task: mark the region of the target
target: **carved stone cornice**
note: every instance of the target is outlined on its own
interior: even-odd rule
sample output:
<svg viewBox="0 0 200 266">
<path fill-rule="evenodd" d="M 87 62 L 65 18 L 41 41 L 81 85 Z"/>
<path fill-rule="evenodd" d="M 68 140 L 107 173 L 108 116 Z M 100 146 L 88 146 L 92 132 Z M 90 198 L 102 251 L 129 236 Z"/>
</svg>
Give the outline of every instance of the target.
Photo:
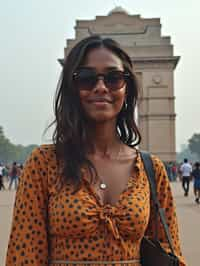
<svg viewBox="0 0 200 266">
<path fill-rule="evenodd" d="M 180 56 L 173 56 L 169 57 L 133 57 L 131 58 L 135 67 L 135 68 L 137 72 L 137 69 L 157 68 L 161 68 L 160 67 L 162 64 L 165 69 L 168 65 L 168 67 L 173 66 L 173 69 L 175 69 L 180 59 Z"/>
</svg>

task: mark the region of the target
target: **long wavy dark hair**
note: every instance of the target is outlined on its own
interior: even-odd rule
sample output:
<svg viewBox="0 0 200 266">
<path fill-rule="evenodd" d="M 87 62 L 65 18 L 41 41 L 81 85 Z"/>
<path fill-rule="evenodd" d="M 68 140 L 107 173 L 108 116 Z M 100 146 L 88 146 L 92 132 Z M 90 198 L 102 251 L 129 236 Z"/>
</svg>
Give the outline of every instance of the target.
<svg viewBox="0 0 200 266">
<path fill-rule="evenodd" d="M 87 55 L 92 49 L 103 47 L 107 49 L 120 58 L 124 68 L 124 71 L 128 72 L 130 76 L 127 81 L 127 98 L 117 118 L 116 129 L 121 141 L 129 146 L 133 147 L 139 144 L 141 140 L 141 136 L 135 121 L 135 110 L 138 97 L 138 89 L 137 80 L 133 68 L 132 61 L 125 51 L 122 50 L 117 42 L 109 38 L 103 38 L 98 35 L 93 35 L 82 40 L 73 47 L 63 62 L 63 67 L 56 91 L 54 107 L 55 119 L 52 124 L 55 124 L 55 130 L 53 134 L 53 141 L 55 145 L 56 157 L 59 165 L 62 165 L 62 175 L 67 183 L 70 179 L 73 184 L 80 186 L 81 177 L 82 173 L 81 168 L 83 165 L 88 167 L 92 179 L 97 172 L 93 164 L 86 156 L 87 135 L 84 114 L 80 102 L 79 93 L 73 82 L 73 73 L 82 65 L 83 65 Z"/>
</svg>

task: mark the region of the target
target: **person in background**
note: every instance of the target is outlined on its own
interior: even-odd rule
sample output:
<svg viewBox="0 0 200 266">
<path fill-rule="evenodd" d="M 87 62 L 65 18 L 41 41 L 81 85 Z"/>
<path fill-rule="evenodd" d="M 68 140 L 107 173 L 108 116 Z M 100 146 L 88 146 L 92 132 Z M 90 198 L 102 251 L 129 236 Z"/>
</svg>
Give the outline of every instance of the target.
<svg viewBox="0 0 200 266">
<path fill-rule="evenodd" d="M 12 188 L 12 187 L 13 182 L 15 186 L 14 187 L 16 190 L 17 188 L 18 180 L 19 176 L 19 172 L 18 167 L 16 162 L 13 162 L 9 175 L 10 177 L 10 181 L 9 188 L 7 189 L 11 190 Z"/>
<path fill-rule="evenodd" d="M 6 165 L 5 166 L 3 169 L 3 176 L 7 183 L 9 180 L 9 167 L 10 166 Z"/>
<path fill-rule="evenodd" d="M 177 167 L 176 163 L 173 163 L 172 166 L 171 171 L 172 169 L 172 173 L 173 181 L 176 181 L 177 177 Z"/>
<path fill-rule="evenodd" d="M 164 164 L 167 174 L 168 177 L 170 182 L 172 181 L 172 173 L 171 169 L 170 164 L 169 162 L 165 162 Z"/>
<path fill-rule="evenodd" d="M 3 180 L 3 175 L 4 167 L 0 162 L 0 190 L 5 190 L 5 188 Z"/>
<path fill-rule="evenodd" d="M 191 174 L 191 175 L 194 179 L 194 188 L 195 202 L 199 204 L 200 204 L 200 163 L 198 162 L 196 162 L 194 166 L 194 168 Z"/>
<path fill-rule="evenodd" d="M 19 164 L 18 167 L 18 176 L 19 178 L 22 173 L 23 169 L 23 164 Z"/>
<path fill-rule="evenodd" d="M 182 182 L 182 186 L 184 191 L 184 196 L 188 196 L 190 184 L 192 168 L 191 164 L 189 163 L 187 158 L 185 158 L 184 161 L 185 162 L 181 165 L 180 170 Z"/>
<path fill-rule="evenodd" d="M 137 266 L 141 265 L 140 256 L 140 246 L 144 235 L 151 237 L 157 234 L 163 248 L 169 251 L 169 245 L 161 221 L 156 228 L 155 212 L 151 201 L 149 183 L 142 161 L 140 153 L 137 147 L 141 140 L 141 136 L 136 121 L 135 115 L 139 90 L 132 60 L 116 41 L 94 35 L 79 41 L 71 50 L 63 63 L 63 69 L 58 85 L 55 102 L 55 130 L 52 145 L 42 145 L 34 150 L 24 166 L 17 191 L 11 233 L 8 248 L 6 266 L 14 266 L 29 265 L 33 266 L 84 265 L 122 265 Z M 175 253 L 179 258 L 181 266 L 186 266 L 181 252 L 175 207 L 169 181 L 163 164 L 157 156 L 152 155 L 155 175 L 158 199 L 162 208 L 166 211 L 166 217 Z"/>
</svg>

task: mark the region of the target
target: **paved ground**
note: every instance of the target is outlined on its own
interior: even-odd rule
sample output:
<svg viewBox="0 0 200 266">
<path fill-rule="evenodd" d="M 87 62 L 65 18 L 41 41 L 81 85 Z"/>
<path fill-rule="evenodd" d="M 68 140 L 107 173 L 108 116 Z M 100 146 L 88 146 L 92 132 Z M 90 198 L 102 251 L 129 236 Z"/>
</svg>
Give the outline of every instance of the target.
<svg viewBox="0 0 200 266">
<path fill-rule="evenodd" d="M 186 259 L 188 266 L 199 266 L 200 264 L 199 260 L 200 246 L 200 232 L 199 228 L 200 224 L 200 205 L 195 205 L 192 190 L 188 198 L 184 197 L 182 192 L 180 183 L 176 183 L 172 183 L 172 187 L 176 201 L 178 218 L 179 222 L 182 246 L 183 253 Z M 10 226 L 12 214 L 12 210 L 15 194 L 14 192 L 4 191 L 6 192 L 0 192 L 0 266 L 5 266 L 5 257 Z"/>
<path fill-rule="evenodd" d="M 200 261 L 199 257 L 200 253 L 200 205 L 197 205 L 194 201 L 194 197 L 192 189 L 193 189 L 192 185 L 191 183 L 190 193 L 189 197 L 184 197 L 183 194 L 180 183 L 173 183 L 172 186 L 176 202 L 177 208 L 177 212 L 180 229 L 181 240 L 182 246 L 182 250 L 188 266 L 200 266 Z"/>
<path fill-rule="evenodd" d="M 5 265 L 5 257 L 7 246 L 8 238 L 10 229 L 12 213 L 12 209 L 14 201 L 15 193 L 13 192 L 0 192 L 0 265 L 3 266 Z"/>
</svg>

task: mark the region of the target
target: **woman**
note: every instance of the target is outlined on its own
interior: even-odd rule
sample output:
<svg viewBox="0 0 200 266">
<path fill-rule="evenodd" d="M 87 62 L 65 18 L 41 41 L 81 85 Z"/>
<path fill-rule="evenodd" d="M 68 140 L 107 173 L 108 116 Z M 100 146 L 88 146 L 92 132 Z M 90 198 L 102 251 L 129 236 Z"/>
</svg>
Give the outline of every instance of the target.
<svg viewBox="0 0 200 266">
<path fill-rule="evenodd" d="M 135 109 L 138 97 L 138 88 L 131 60 L 115 41 L 108 39 L 103 39 L 99 36 L 92 36 L 79 42 L 71 51 L 65 60 L 61 77 L 58 86 L 55 103 L 55 120 L 54 145 L 45 145 L 33 151 L 25 166 L 17 192 L 12 229 L 7 256 L 7 265 L 55 265 L 87 265 L 94 265 L 98 262 L 102 265 L 109 262 L 113 265 L 118 263 L 135 266 L 140 265 L 140 245 L 142 237 L 146 235 L 153 236 L 155 228 L 153 209 L 150 216 L 150 192 L 148 180 L 141 159 L 139 152 L 135 147 L 140 143 L 141 137 L 135 121 Z M 157 157 L 153 156 L 153 160 L 156 174 L 158 197 L 162 206 L 166 211 L 167 219 L 173 239 L 174 248 L 181 261 L 181 265 L 185 265 L 180 250 L 176 216 L 169 182 L 163 165 Z M 165 248 L 169 249 L 162 226 L 159 223 L 159 238 Z"/>
<path fill-rule="evenodd" d="M 194 186 L 195 202 L 198 204 L 200 204 L 200 163 L 198 162 L 196 162 L 194 166 L 194 170 L 192 171 L 191 175 L 194 179 Z"/>
</svg>

